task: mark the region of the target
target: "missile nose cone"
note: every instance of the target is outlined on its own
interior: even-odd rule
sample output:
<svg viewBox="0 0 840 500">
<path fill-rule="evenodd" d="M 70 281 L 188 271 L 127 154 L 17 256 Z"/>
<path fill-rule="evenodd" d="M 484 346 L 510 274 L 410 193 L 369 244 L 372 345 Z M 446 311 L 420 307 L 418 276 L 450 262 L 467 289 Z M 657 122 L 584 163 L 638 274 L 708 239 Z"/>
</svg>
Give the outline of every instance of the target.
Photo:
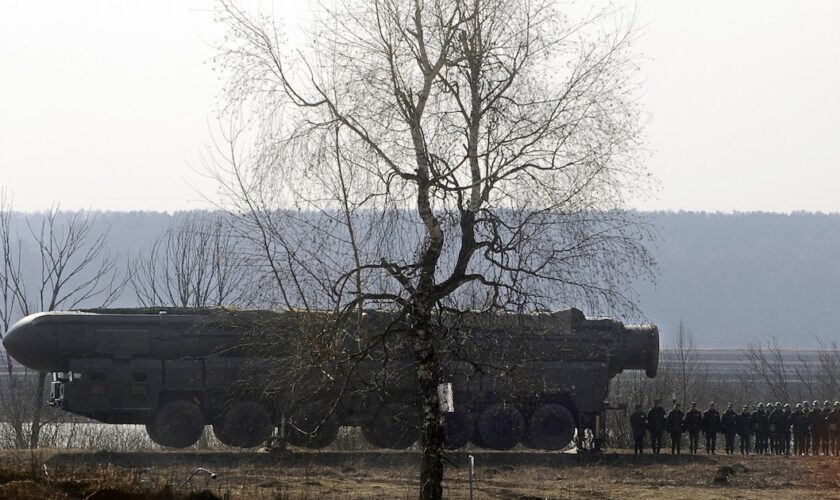
<svg viewBox="0 0 840 500">
<path fill-rule="evenodd" d="M 40 371 L 51 371 L 54 363 L 56 344 L 56 338 L 52 335 L 42 326 L 34 324 L 32 315 L 20 320 L 8 330 L 3 340 L 3 345 L 7 353 L 15 360 L 28 368 Z"/>
<path fill-rule="evenodd" d="M 2 343 L 4 348 L 8 353 L 12 354 L 18 351 L 20 344 L 21 340 L 21 336 L 19 333 L 20 329 L 16 328 L 16 326 L 12 326 L 6 333 L 3 339 Z"/>
<path fill-rule="evenodd" d="M 5 335 L 2 342 L 5 349 L 12 356 L 17 359 L 17 354 L 26 349 L 25 348 L 26 338 L 25 338 L 27 326 L 23 323 L 23 319 L 10 328 Z"/>
</svg>

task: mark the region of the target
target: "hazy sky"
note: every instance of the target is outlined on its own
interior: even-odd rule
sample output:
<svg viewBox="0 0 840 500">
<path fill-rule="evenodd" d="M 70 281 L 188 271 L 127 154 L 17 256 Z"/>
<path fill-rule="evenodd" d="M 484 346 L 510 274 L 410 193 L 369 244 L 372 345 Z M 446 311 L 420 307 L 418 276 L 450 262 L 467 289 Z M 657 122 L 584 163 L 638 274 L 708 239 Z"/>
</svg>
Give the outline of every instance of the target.
<svg viewBox="0 0 840 500">
<path fill-rule="evenodd" d="M 12 189 L 18 210 L 40 210 L 59 202 L 63 208 L 174 210 L 204 207 L 208 204 L 198 191 L 212 195 L 212 185 L 199 175 L 201 153 L 208 146 L 220 82 L 208 62 L 222 30 L 213 23 L 212 2 L 159 0 L 42 1 L 0 0 L 0 185 Z M 840 1 L 703 0 L 639 0 L 639 21 L 646 32 L 636 47 L 644 55 L 646 134 L 652 154 L 648 168 L 660 180 L 660 189 L 651 198 L 633 203 L 643 209 L 810 211 L 840 212 L 840 55 Z M 273 11 L 295 27 L 305 22 L 306 0 L 273 2 Z M 569 8 L 578 13 L 589 3 L 580 1 Z M 262 0 L 262 10 L 271 9 L 272 1 Z"/>
</svg>

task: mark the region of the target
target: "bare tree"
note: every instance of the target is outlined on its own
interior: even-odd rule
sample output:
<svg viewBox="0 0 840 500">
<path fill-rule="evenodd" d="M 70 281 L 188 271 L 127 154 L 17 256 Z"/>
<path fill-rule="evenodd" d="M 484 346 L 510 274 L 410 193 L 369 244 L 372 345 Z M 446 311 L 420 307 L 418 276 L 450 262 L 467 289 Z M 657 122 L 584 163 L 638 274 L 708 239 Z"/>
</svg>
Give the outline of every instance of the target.
<svg viewBox="0 0 840 500">
<path fill-rule="evenodd" d="M 744 356 L 748 364 L 750 372 L 762 382 L 776 401 L 791 401 L 791 380 L 792 374 L 790 368 L 786 362 L 783 350 L 778 343 L 776 338 L 767 341 L 766 346 L 759 343 L 748 346 L 744 351 Z"/>
<path fill-rule="evenodd" d="M 685 409 L 687 400 L 688 395 L 697 392 L 694 386 L 698 374 L 699 362 L 697 350 L 694 340 L 693 332 L 681 320 L 679 326 L 673 349 L 676 365 L 678 381 L 678 390 L 675 398 L 680 401 Z"/>
<path fill-rule="evenodd" d="M 2 293 L 2 307 L 0 307 L 0 341 L 4 337 L 9 328 L 20 315 L 17 302 L 16 284 L 21 273 L 21 244 L 19 240 L 15 240 L 13 229 L 13 205 L 11 196 L 4 188 L 0 193 L 0 249 L 2 253 L 2 268 L 0 268 L 0 293 Z M 24 425 L 29 408 L 29 398 L 24 399 L 30 392 L 20 386 L 27 380 L 19 380 L 18 374 L 14 370 L 14 361 L 6 351 L 5 361 L 7 388 L 0 387 L 0 396 L 5 417 L 11 426 L 14 435 L 13 439 L 16 446 L 20 448 L 27 446 Z"/>
<path fill-rule="evenodd" d="M 65 213 L 53 208 L 41 216 L 26 220 L 27 234 L 13 234 L 11 201 L 3 197 L 0 203 L 0 240 L 3 252 L 2 275 L 2 324 L 4 333 L 13 320 L 36 312 L 78 308 L 83 305 L 105 306 L 117 299 L 124 283 L 119 278 L 116 267 L 116 257 L 110 254 L 106 244 L 107 233 L 94 233 L 94 215 L 85 212 Z M 10 388 L 8 405 L 18 447 L 37 447 L 43 422 L 42 417 L 46 373 L 40 371 L 33 389 L 24 383 L 17 387 L 12 358 L 7 358 Z M 30 267 L 22 265 L 24 248 L 34 248 L 36 264 Z M 32 220 L 41 218 L 33 227 Z M 28 424 L 28 430 L 24 425 L 25 420 Z"/>
<path fill-rule="evenodd" d="M 237 239 L 222 214 L 191 213 L 177 217 L 172 226 L 155 242 L 146 256 L 139 257 L 133 262 L 130 283 L 139 302 L 145 307 L 160 306 L 203 307 L 242 304 L 246 299 L 246 287 L 247 267 Z"/>
<path fill-rule="evenodd" d="M 230 30 L 217 62 L 230 78 L 227 89 L 230 123 L 253 125 L 246 133 L 233 129 L 226 134 L 215 165 L 233 204 L 232 210 L 247 219 L 264 251 L 282 302 L 289 307 L 334 310 L 340 323 L 362 306 L 393 311 L 397 328 L 389 333 L 403 338 L 412 354 L 422 411 L 421 499 L 442 497 L 443 420 L 437 388 L 444 382 L 439 347 L 462 310 L 523 312 L 582 303 L 595 312 L 634 310 L 627 283 L 653 266 L 644 244 L 648 232 L 635 214 L 621 210 L 626 190 L 640 185 L 646 174 L 637 157 L 640 146 L 632 26 L 611 33 L 592 20 L 572 24 L 547 1 L 471 0 L 347 0 L 322 10 L 308 39 L 312 43 L 295 57 L 286 57 L 281 34 L 270 18 L 250 14 L 223 0 L 218 17 Z"/>
<path fill-rule="evenodd" d="M 20 252 L 19 245 L 15 247 L 12 234 L 12 201 L 6 190 L 2 189 L 0 193 L 0 251 L 2 251 L 2 261 L 0 261 L 0 299 L 2 303 L 0 307 L 0 341 L 8 330 L 15 318 L 16 310 L 15 281 L 14 276 L 20 275 Z M 6 367 L 11 378 L 12 362 L 6 352 Z"/>
<path fill-rule="evenodd" d="M 840 391 L 840 346 L 836 340 L 832 340 L 818 339 L 820 347 L 817 354 L 817 365 L 813 367 L 817 374 L 818 388 L 816 392 L 823 397 L 828 398 L 836 398 Z"/>
<path fill-rule="evenodd" d="M 764 385 L 771 396 L 779 401 L 810 400 L 821 400 L 835 398 L 840 388 L 840 350 L 836 341 L 828 341 L 818 338 L 819 348 L 813 351 L 787 350 L 780 347 L 776 339 L 772 338 L 764 343 L 753 344 L 744 350 L 744 356 L 748 364 L 749 373 Z"/>
</svg>

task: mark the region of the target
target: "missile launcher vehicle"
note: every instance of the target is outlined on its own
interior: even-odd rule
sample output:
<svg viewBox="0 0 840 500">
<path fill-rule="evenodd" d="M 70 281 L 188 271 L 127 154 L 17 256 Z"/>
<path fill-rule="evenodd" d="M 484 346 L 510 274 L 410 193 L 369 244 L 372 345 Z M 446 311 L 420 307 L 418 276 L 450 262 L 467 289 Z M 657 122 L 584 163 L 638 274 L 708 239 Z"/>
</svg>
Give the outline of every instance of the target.
<svg viewBox="0 0 840 500">
<path fill-rule="evenodd" d="M 108 309 L 90 311 L 40 313 L 24 317 L 8 331 L 2 344 L 13 358 L 30 369 L 53 373 L 49 403 L 69 412 L 111 424 L 144 424 L 151 439 L 162 446 L 182 448 L 197 442 L 208 424 L 221 442 L 234 447 L 257 447 L 277 433 L 290 445 L 319 449 L 332 443 L 341 426 L 359 426 L 366 439 L 375 447 L 397 449 L 410 447 L 420 435 L 419 395 L 408 336 L 394 334 L 392 317 L 380 312 L 367 312 L 357 326 L 340 329 L 342 361 L 333 356 L 329 366 L 307 365 L 309 341 L 303 332 L 318 322 L 300 312 L 243 311 L 228 309 Z M 589 446 L 600 447 L 604 436 L 603 421 L 610 380 L 624 370 L 644 370 L 649 377 L 657 375 L 659 334 L 655 325 L 626 325 L 611 319 L 588 319 L 576 308 L 551 313 L 459 315 L 437 348 L 454 405 L 446 414 L 445 445 L 452 450 L 471 442 L 483 448 L 505 450 L 521 444 L 534 449 L 560 450 L 569 446 L 575 437 L 591 436 Z"/>
</svg>

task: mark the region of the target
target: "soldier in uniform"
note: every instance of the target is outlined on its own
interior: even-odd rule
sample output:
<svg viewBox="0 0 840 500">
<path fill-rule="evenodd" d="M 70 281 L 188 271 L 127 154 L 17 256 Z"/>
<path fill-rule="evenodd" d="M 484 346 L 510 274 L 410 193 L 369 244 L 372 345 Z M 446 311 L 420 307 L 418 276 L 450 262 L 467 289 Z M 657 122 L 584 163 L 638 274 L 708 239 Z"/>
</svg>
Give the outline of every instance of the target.
<svg viewBox="0 0 840 500">
<path fill-rule="evenodd" d="M 823 455 L 830 456 L 830 424 L 831 412 L 832 410 L 830 401 L 825 400 L 823 408 L 822 410 L 823 418 L 821 422 L 822 426 L 822 445 Z"/>
<path fill-rule="evenodd" d="M 665 430 L 665 424 L 666 414 L 664 408 L 661 407 L 659 400 L 654 400 L 654 406 L 649 411 L 647 415 L 648 428 L 650 428 L 652 452 L 657 455 L 660 453 L 662 436 Z"/>
<path fill-rule="evenodd" d="M 756 408 L 756 411 L 752 414 L 753 422 L 753 426 L 756 438 L 755 447 L 756 454 L 765 454 L 767 450 L 767 439 L 768 417 L 764 410 L 764 403 L 759 403 Z"/>
<path fill-rule="evenodd" d="M 804 455 L 808 455 L 811 449 L 812 431 L 810 423 L 811 414 L 810 416 L 811 409 L 809 400 L 802 403 L 803 408 L 803 412 L 805 419 L 807 423 L 807 427 L 805 437 L 806 442 L 805 443 Z"/>
<path fill-rule="evenodd" d="M 767 454 L 774 454 L 776 447 L 775 442 L 775 438 L 774 425 L 771 418 L 771 415 L 774 410 L 774 405 L 772 402 L 768 402 L 765 407 L 766 412 L 768 417 L 768 431 L 767 435 L 768 441 L 768 449 Z"/>
<path fill-rule="evenodd" d="M 673 408 L 667 415 L 666 426 L 670 434 L 671 440 L 671 454 L 680 454 L 681 448 L 681 438 L 683 430 L 684 421 L 684 415 L 678 403 L 674 403 Z"/>
<path fill-rule="evenodd" d="M 780 455 L 784 452 L 784 427 L 787 421 L 787 420 L 780 402 L 776 402 L 775 406 L 770 415 L 771 431 L 773 438 L 773 454 Z"/>
<path fill-rule="evenodd" d="M 721 425 L 725 438 L 725 454 L 734 454 L 735 446 L 735 438 L 737 431 L 737 415 L 733 408 L 732 403 L 729 403 L 726 410 L 721 417 Z"/>
<path fill-rule="evenodd" d="M 806 439 L 808 425 L 807 416 L 803 410 L 803 406 L 800 402 L 795 405 L 795 410 L 791 415 L 791 423 L 793 430 L 793 437 L 794 441 L 793 450 L 795 456 L 798 456 L 807 454 Z"/>
<path fill-rule="evenodd" d="M 742 455 L 748 455 L 750 451 L 750 436 L 753 431 L 753 425 L 752 416 L 749 411 L 748 406 L 744 405 L 741 412 L 737 417 L 736 422 L 737 432 L 739 437 L 740 451 Z"/>
<path fill-rule="evenodd" d="M 831 445 L 831 449 L 833 456 L 840 456 L 840 401 L 835 401 L 833 409 L 829 417 L 829 428 Z"/>
<path fill-rule="evenodd" d="M 703 417 L 701 412 L 696 407 L 696 402 L 691 402 L 691 409 L 685 414 L 684 425 L 689 434 L 689 448 L 691 454 L 696 454 L 698 449 L 699 434 L 703 427 Z"/>
<path fill-rule="evenodd" d="M 783 410 L 783 413 L 785 418 L 783 430 L 783 444 L 782 448 L 785 456 L 789 456 L 791 449 L 791 437 L 792 415 L 790 404 L 785 403 Z"/>
<path fill-rule="evenodd" d="M 631 414 L 630 419 L 630 423 L 634 441 L 634 454 L 643 454 L 644 438 L 647 428 L 647 417 L 640 404 L 636 404 L 634 413 Z"/>
<path fill-rule="evenodd" d="M 821 433 L 822 427 L 823 415 L 818 401 L 813 401 L 811 411 L 809 415 L 809 421 L 811 433 L 811 454 L 814 456 L 818 456 L 820 452 L 822 435 Z"/>
<path fill-rule="evenodd" d="M 720 432 L 720 428 L 721 420 L 719 412 L 715 408 L 713 400 L 709 405 L 709 407 L 703 414 L 703 429 L 706 440 L 706 454 L 715 454 L 717 433 Z"/>
</svg>

